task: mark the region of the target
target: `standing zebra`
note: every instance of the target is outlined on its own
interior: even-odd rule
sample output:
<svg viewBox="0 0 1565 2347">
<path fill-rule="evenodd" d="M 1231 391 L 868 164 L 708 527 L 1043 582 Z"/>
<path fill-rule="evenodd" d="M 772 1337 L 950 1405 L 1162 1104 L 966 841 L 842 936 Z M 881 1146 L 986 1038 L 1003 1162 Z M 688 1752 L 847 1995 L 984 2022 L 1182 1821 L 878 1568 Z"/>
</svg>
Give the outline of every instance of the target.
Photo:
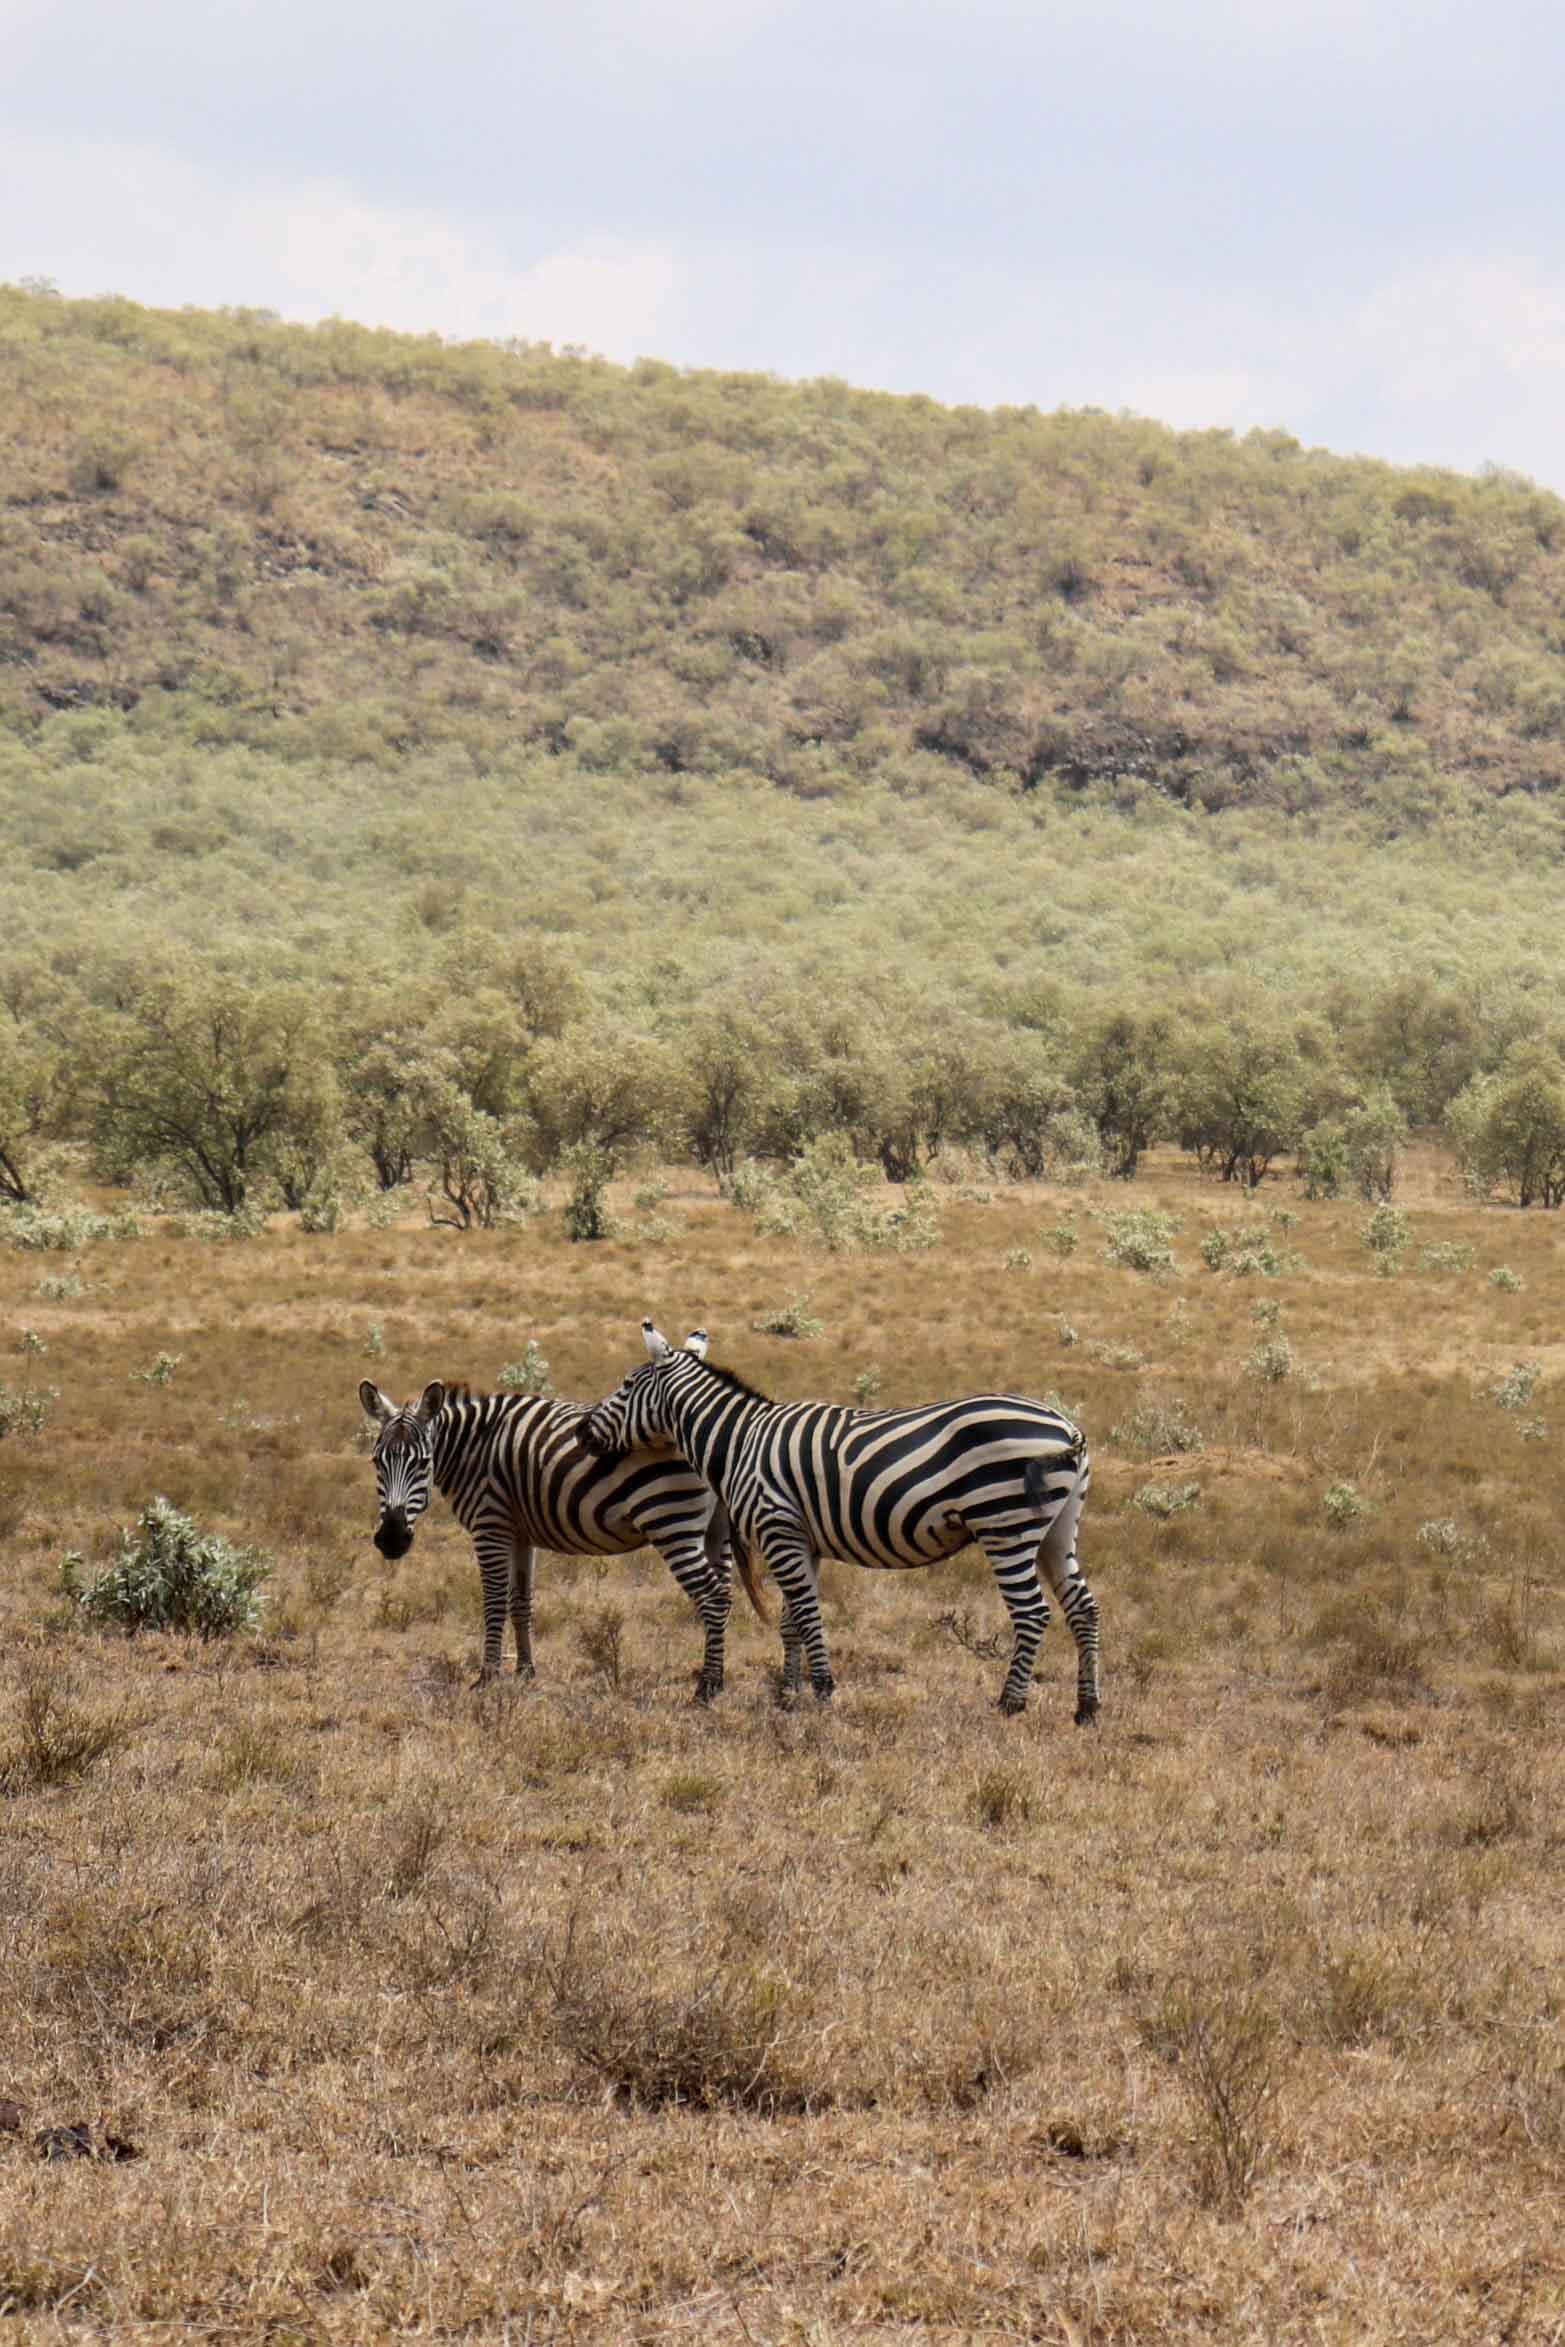
<svg viewBox="0 0 1565 2347">
<path fill-rule="evenodd" d="M 1037 1575 L 1040 1561 L 1077 1643 L 1077 1725 L 1093 1720 L 1099 1708 L 1097 1601 L 1081 1573 L 1076 1551 L 1078 1525 L 1091 1474 L 1086 1439 L 1064 1414 L 1022 1397 L 988 1394 L 910 1409 L 863 1411 L 813 1403 L 777 1405 L 706 1358 L 707 1338 L 697 1331 L 676 1351 L 648 1319 L 641 1324 L 650 1359 L 584 1418 L 580 1439 L 595 1456 L 606 1457 L 649 1442 L 671 1441 L 707 1479 L 727 1512 L 738 1554 L 750 1549 L 771 1570 L 785 1598 L 783 1694 L 798 1689 L 802 1645 L 817 1698 L 829 1700 L 834 1686 L 821 1620 L 817 1562 L 826 1555 L 874 1568 L 912 1568 L 951 1556 L 973 1539 L 984 1549 L 1010 1612 L 1015 1648 L 999 1701 L 1003 1712 L 1023 1711 L 1049 1609 Z"/>
<path fill-rule="evenodd" d="M 448 1499 L 476 1549 L 483 1589 L 484 1637 L 479 1686 L 499 1675 L 508 1607 L 521 1675 L 533 1676 L 531 1622 L 536 1550 L 540 1545 L 570 1555 L 612 1555 L 654 1545 L 701 1616 L 706 1648 L 696 1687 L 698 1700 L 711 1700 L 723 1684 L 725 1631 L 731 1602 L 727 1525 L 706 1484 L 667 1446 L 657 1453 L 629 1449 L 614 1461 L 593 1461 L 577 1439 L 585 1406 L 526 1395 L 474 1395 L 464 1386 L 430 1382 L 418 1400 L 399 1407 L 367 1378 L 357 1388 L 363 1409 L 380 1426 L 374 1454 L 378 1508 L 374 1545 L 390 1560 L 407 1554 L 434 1486 Z M 753 1605 L 765 1615 L 747 1558 L 740 1558 L 741 1577 Z"/>
</svg>

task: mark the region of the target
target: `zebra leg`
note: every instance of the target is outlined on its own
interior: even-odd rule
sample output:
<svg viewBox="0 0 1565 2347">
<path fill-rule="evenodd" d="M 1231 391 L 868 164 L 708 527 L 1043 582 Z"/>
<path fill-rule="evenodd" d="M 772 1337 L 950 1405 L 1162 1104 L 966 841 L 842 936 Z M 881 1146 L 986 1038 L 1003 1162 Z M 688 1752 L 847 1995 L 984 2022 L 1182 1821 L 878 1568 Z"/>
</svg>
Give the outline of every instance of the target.
<svg viewBox="0 0 1565 2347">
<path fill-rule="evenodd" d="M 817 1567 L 812 1553 L 802 1540 L 773 1533 L 761 1538 L 761 1553 L 782 1594 L 784 1604 L 783 1633 L 785 1661 L 782 1688 L 783 1701 L 789 1701 L 799 1685 L 799 1648 L 808 1662 L 811 1684 L 818 1701 L 829 1702 L 835 1689 L 821 1616 Z"/>
<path fill-rule="evenodd" d="M 987 1556 L 1010 1615 L 1014 1632 L 1013 1655 L 998 1702 L 1001 1713 L 1016 1714 L 1024 1711 L 1041 1643 L 1049 1620 L 1049 1606 L 1043 1594 L 1036 1567 L 1039 1544 L 1035 1528 L 1020 1536 L 979 1528 L 976 1535 Z"/>
<path fill-rule="evenodd" d="M 530 1679 L 536 1675 L 531 1639 L 531 1625 L 535 1581 L 536 1551 L 531 1544 L 519 1544 L 512 1551 L 510 1579 L 510 1614 L 516 1649 L 516 1665 L 518 1676 Z"/>
<path fill-rule="evenodd" d="M 783 1665 L 778 1687 L 778 1701 L 785 1706 L 791 1705 L 797 1698 L 802 1688 L 802 1667 L 803 1653 L 802 1638 L 791 1608 L 785 1602 L 780 1624 L 783 1653 Z"/>
<path fill-rule="evenodd" d="M 708 1703 L 721 1691 L 724 1681 L 726 1632 L 731 1606 L 731 1587 L 725 1541 L 721 1571 L 710 1561 L 707 1546 L 699 1540 L 662 1544 L 659 1550 L 673 1575 L 700 1615 L 705 1635 L 704 1656 L 695 1684 L 695 1700 Z"/>
<path fill-rule="evenodd" d="M 474 1686 L 480 1687 L 493 1681 L 500 1674 L 503 1658 L 503 1639 L 512 1583 L 513 1553 L 509 1536 L 485 1535 L 474 1538 L 481 1578 L 484 1620 L 482 1664 Z"/>
<path fill-rule="evenodd" d="M 1096 1720 L 1100 1708 L 1098 1602 L 1081 1571 L 1077 1551 L 1078 1528 L 1086 1491 L 1085 1476 L 1073 1488 L 1043 1538 L 1040 1559 L 1076 1644 L 1078 1665 L 1076 1724 L 1081 1727 Z"/>
</svg>

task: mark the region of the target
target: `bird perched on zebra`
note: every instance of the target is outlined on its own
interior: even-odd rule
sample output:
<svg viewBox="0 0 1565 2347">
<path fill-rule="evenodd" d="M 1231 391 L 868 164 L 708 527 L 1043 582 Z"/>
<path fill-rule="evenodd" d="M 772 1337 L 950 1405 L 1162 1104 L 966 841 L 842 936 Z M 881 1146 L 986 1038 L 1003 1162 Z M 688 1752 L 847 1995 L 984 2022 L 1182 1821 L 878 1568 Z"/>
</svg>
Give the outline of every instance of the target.
<svg viewBox="0 0 1565 2347">
<path fill-rule="evenodd" d="M 985 1394 L 912 1408 L 866 1411 L 818 1403 L 776 1404 L 707 1357 L 707 1336 L 698 1330 L 675 1349 L 648 1319 L 641 1326 L 649 1358 L 579 1422 L 580 1440 L 594 1456 L 605 1459 L 670 1440 L 710 1484 L 727 1513 L 736 1549 L 768 1567 L 785 1598 L 783 1696 L 788 1699 L 801 1685 L 801 1649 L 818 1699 L 829 1700 L 834 1684 L 822 1625 L 818 1575 L 819 1559 L 830 1556 L 871 1568 L 913 1568 L 952 1556 L 971 1540 L 983 1547 L 1010 1613 L 1015 1643 L 999 1701 L 1004 1712 L 1022 1711 L 1050 1610 L 1039 1580 L 1040 1564 L 1074 1636 L 1078 1662 L 1076 1723 L 1087 1724 L 1099 1712 L 1098 1603 L 1080 1570 L 1076 1538 L 1091 1473 L 1086 1437 L 1062 1412 L 1016 1395 Z"/>
<path fill-rule="evenodd" d="M 655 1452 L 629 1447 L 612 1461 L 590 1458 L 577 1439 L 585 1406 L 534 1395 L 472 1393 L 464 1384 L 428 1383 L 418 1398 L 400 1406 L 366 1378 L 358 1387 L 361 1405 L 378 1427 L 374 1456 L 378 1510 L 373 1543 L 388 1560 L 405 1556 L 435 1488 L 445 1495 L 474 1544 L 482 1582 L 484 1623 L 482 1662 L 476 1686 L 494 1679 L 501 1670 L 507 1610 L 513 1626 L 518 1675 L 534 1676 L 531 1628 L 536 1552 L 540 1546 L 568 1555 L 615 1555 L 655 1546 L 701 1617 L 706 1643 L 696 1687 L 698 1701 L 713 1698 L 723 1683 L 725 1633 L 731 1602 L 730 1548 L 726 1519 L 708 1484 L 666 1445 Z M 741 1578 L 758 1613 L 768 1618 L 747 1559 L 740 1559 Z"/>
</svg>

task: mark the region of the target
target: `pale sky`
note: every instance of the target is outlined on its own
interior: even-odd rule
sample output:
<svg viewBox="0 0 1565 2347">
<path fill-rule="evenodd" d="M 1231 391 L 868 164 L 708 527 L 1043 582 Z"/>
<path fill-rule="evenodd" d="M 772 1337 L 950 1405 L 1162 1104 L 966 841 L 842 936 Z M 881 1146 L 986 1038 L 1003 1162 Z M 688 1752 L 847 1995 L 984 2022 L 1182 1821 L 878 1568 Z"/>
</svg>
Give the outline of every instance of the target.
<svg viewBox="0 0 1565 2347">
<path fill-rule="evenodd" d="M 455 338 L 511 335 L 688 365 L 770 370 L 958 401 L 1127 408 L 1179 426 L 1277 426 L 1344 451 L 1472 468 L 1498 462 L 1565 490 L 1565 11 L 1556 0 L 1398 0 L 655 0 L 446 0 L 440 10 L 346 0 L 0 0 L 0 278 L 50 277 L 69 295 L 115 291 L 156 305 L 258 305 L 304 321 L 332 314 Z"/>
</svg>

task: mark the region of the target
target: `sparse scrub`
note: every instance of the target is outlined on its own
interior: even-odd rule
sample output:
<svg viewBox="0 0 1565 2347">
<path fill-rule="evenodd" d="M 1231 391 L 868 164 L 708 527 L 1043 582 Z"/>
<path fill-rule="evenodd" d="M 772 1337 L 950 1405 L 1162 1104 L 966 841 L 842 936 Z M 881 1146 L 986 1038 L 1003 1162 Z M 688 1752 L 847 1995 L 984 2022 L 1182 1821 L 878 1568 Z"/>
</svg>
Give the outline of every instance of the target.
<svg viewBox="0 0 1565 2347">
<path fill-rule="evenodd" d="M 1353 1203 L 1307 1209 L 1309 1278 L 1169 1287 L 1080 1265 L 1039 1246 L 1039 1194 L 999 1186 L 981 1211 L 951 1184 L 938 1256 L 811 1252 L 809 1346 L 753 1336 L 747 1321 L 799 1280 L 798 1240 L 753 1236 L 709 1190 L 682 1225 L 679 1277 L 645 1306 L 711 1321 L 717 1353 L 761 1385 L 874 1400 L 1010 1385 L 1048 1399 L 1066 1317 L 1089 1321 L 1062 1404 L 1089 1429 L 1100 1468 L 1081 1538 L 1103 1600 L 1110 1724 L 1090 1749 L 1012 1734 L 989 1710 L 1010 1627 L 979 1555 L 904 1577 L 826 1568 L 823 1596 L 850 1665 L 832 1713 L 773 1709 L 774 1638 L 735 1611 L 727 1695 L 697 1718 L 678 1683 L 689 1608 L 653 1560 L 538 1559 L 541 1695 L 505 1683 L 471 1694 L 472 1561 L 458 1529 L 433 1520 L 394 1574 L 375 1561 L 351 1385 L 371 1312 L 399 1389 L 542 1352 L 567 1393 L 607 1390 L 639 1304 L 619 1249 L 570 1247 L 557 1217 L 440 1243 L 408 1191 L 391 1221 L 306 1241 L 291 1217 L 198 1261 L 168 1231 L 95 1255 L 90 1296 L 39 1300 L 37 1258 L 0 1249 L 11 1329 L 36 1325 L 63 1396 L 39 1441 L 8 1441 L 0 1757 L 17 1760 L 17 1693 L 36 1669 L 67 1695 L 66 1728 L 125 1713 L 140 1732 L 48 1785 L 6 1778 L 9 2072 L 0 2082 L 0 2165 L 81 2116 L 146 2148 L 114 2173 L 115 2241 L 63 2173 L 27 2219 L 26 2258 L 97 2278 L 67 2312 L 107 2331 L 233 2325 L 236 2270 L 253 2324 L 386 2327 L 408 2303 L 450 2331 L 680 2326 L 720 2263 L 735 2335 L 861 2318 L 961 2333 L 1037 2327 L 1040 2291 L 1081 2330 L 1285 2337 L 1311 2326 L 1419 2337 L 1471 2276 L 1547 2257 L 1556 2102 L 1538 2001 L 1556 1951 L 1557 1684 L 1565 1630 L 1549 1527 L 1560 1503 L 1552 1445 L 1511 1440 L 1539 1403 L 1502 1415 L 1485 1390 L 1547 1327 L 1479 1276 L 1377 1288 Z M 94 1642 L 90 1678 L 48 1568 L 162 1474 L 194 1521 L 274 1545 L 278 1638 Z M 1492 1223 L 1420 1143 L 1400 1172 L 1423 1243 L 1493 1243 Z M 1359 2168 L 1373 2148 L 1375 2203 L 1334 2200 L 1333 2258 L 1276 2253 L 1278 2212 Z M 363 2219 L 376 2204 L 450 2212 L 454 2149 L 472 2227 L 531 2227 L 503 2274 L 457 2256 L 467 2225 Z M 214 2150 L 238 2124 L 267 2172 L 267 2202 L 205 2195 Z M 1152 1207 L 1191 1220 L 1194 1174 L 1156 1146 L 1135 1173 Z M 1548 1292 L 1554 1229 L 1519 1215 L 1505 1243 L 1534 1297 Z M 1267 1394 L 1243 1363 L 1283 1329 L 1312 1366 Z M 540 2110 L 549 2141 L 520 2187 L 504 2149 Z M 1490 2144 L 1522 2189 L 1475 2194 L 1472 2144 Z M 1350 1476 L 1375 1513 L 1333 1527 L 1322 1494 Z M 1057 1608 L 1039 1670 L 1057 1688 L 1071 1661 Z M 165 1393 L 135 1382 L 162 1346 L 187 1358 Z M 1212 2033 L 1256 2012 L 1268 2058 Z M 1117 1999 L 1149 2033 L 1124 2070 Z M 1055 1269 L 996 1279 L 1013 1244 Z M 1167 2246 L 1194 2225 L 1200 2290 Z M 946 2253 L 981 2209 L 980 2263 Z M 1156 2019 L 1184 1995 L 1187 2051 Z M 751 2202 L 767 2159 L 764 2257 Z M 1287 1441 L 1250 1449 L 1258 1409 Z M 1228 1218 L 1293 1244 L 1272 1215 Z M 344 2078 L 373 2082 L 345 2118 Z"/>
<path fill-rule="evenodd" d="M 0 1439 L 10 1436 L 36 1439 L 40 1436 L 60 1396 L 58 1388 L 15 1387 L 0 1382 Z"/>
<path fill-rule="evenodd" d="M 121 1531 L 117 1563 L 84 1584 L 81 1558 L 69 1555 L 62 1570 L 63 1590 L 89 1622 L 128 1631 L 177 1630 L 213 1639 L 256 1627 L 262 1615 L 261 1583 L 271 1574 L 271 1564 L 257 1548 L 237 1548 L 220 1535 L 201 1532 L 192 1518 L 158 1496 L 142 1511 L 133 1534 Z"/>
<path fill-rule="evenodd" d="M 1541 1365 L 1535 1362 L 1520 1361 L 1488 1388 L 1489 1398 L 1501 1409 L 1514 1413 L 1522 1411 L 1531 1401 L 1542 1374 Z"/>
<path fill-rule="evenodd" d="M 839 2092 L 824 2061 L 817 2075 L 801 2064 L 792 2044 L 809 2009 L 805 1999 L 780 1978 L 758 1970 L 705 1972 L 674 1992 L 646 1991 L 609 1973 L 556 1969 L 551 2030 L 577 2063 L 641 2108 L 748 2109 L 768 2115 L 832 2106 Z"/>
<path fill-rule="evenodd" d="M 1193 2182 L 1198 2201 L 1233 2217 L 1241 2210 L 1276 2151 L 1275 2107 L 1281 2072 L 1281 2041 L 1276 2014 L 1256 1990 L 1238 1982 L 1218 1983 L 1208 1973 L 1172 1984 L 1157 2009 L 1142 2024 L 1152 2047 L 1174 2062 L 1195 2123 Z"/>
<path fill-rule="evenodd" d="M 623 1687 L 625 1668 L 624 1645 L 625 1618 L 623 1609 L 616 1605 L 606 1604 L 596 1609 L 589 1619 L 576 1625 L 575 1634 L 579 1648 L 591 1668 L 611 1690 L 618 1692 Z"/>
<path fill-rule="evenodd" d="M 146 1716 L 125 1702 L 107 1706 L 82 1701 L 71 1672 L 36 1662 L 24 1667 L 15 1695 L 13 1717 L 0 1742 L 0 1794 L 15 1795 L 73 1782 L 106 1758 L 124 1748 L 146 1723 Z"/>
<path fill-rule="evenodd" d="M 1410 1217 L 1403 1211 L 1383 1202 L 1365 1219 L 1361 1233 L 1363 1243 L 1376 1261 L 1378 1268 L 1399 1262 L 1410 1242 L 1412 1235 Z"/>
<path fill-rule="evenodd" d="M 997 1767 L 981 1772 L 973 1788 L 971 1806 L 977 1823 L 987 1831 L 996 1832 L 1028 1823 L 1032 1813 L 1032 1799 L 1025 1777 L 1015 1768 Z"/>
<path fill-rule="evenodd" d="M 824 1331 L 824 1321 L 810 1310 L 810 1295 L 797 1290 L 787 1303 L 761 1316 L 752 1324 L 758 1333 L 788 1338 L 808 1338 L 820 1336 Z"/>
<path fill-rule="evenodd" d="M 1265 1385 L 1282 1383 L 1296 1375 L 1296 1361 L 1293 1347 L 1287 1336 L 1274 1336 L 1253 1347 L 1244 1364 L 1245 1372 L 1254 1382 Z"/>
<path fill-rule="evenodd" d="M 1148 1455 L 1197 1452 L 1203 1447 L 1205 1437 L 1180 1396 L 1145 1394 L 1126 1419 L 1110 1429 L 1110 1439 L 1121 1447 Z"/>
<path fill-rule="evenodd" d="M 1195 1507 L 1201 1499 L 1201 1484 L 1194 1480 L 1182 1483 L 1150 1483 L 1139 1486 L 1132 1496 L 1131 1504 L 1143 1513 L 1161 1521 L 1166 1521 Z"/>
<path fill-rule="evenodd" d="M 535 1340 L 529 1339 L 520 1360 L 506 1365 L 499 1371 L 496 1380 L 497 1390 L 552 1397 L 555 1393 L 548 1360 Z"/>
<path fill-rule="evenodd" d="M 1152 1274 L 1172 1274 L 1177 1267 L 1172 1245 L 1179 1226 L 1174 1217 L 1153 1209 L 1139 1209 L 1106 1216 L 1105 1262 Z"/>
</svg>

